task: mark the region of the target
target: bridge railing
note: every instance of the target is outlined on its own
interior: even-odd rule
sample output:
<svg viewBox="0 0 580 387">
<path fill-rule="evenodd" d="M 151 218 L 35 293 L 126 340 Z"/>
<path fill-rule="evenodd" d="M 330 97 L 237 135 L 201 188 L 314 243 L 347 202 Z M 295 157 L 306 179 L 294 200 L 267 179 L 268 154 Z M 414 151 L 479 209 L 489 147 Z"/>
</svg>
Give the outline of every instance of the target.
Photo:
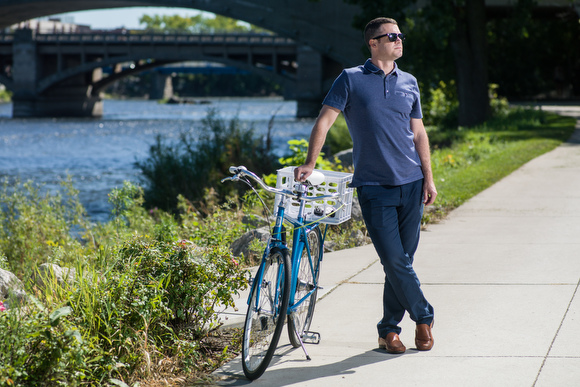
<svg viewBox="0 0 580 387">
<path fill-rule="evenodd" d="M 92 33 L 70 34 L 36 34 L 34 40 L 39 43 L 65 43 L 77 44 L 81 43 L 96 44 L 104 43 L 121 44 L 144 44 L 167 43 L 199 45 L 201 44 L 256 45 L 295 45 L 296 43 L 291 39 L 274 35 L 256 34 L 164 34 L 124 34 L 102 33 Z M 12 42 L 14 38 L 14 34 L 0 34 L 0 43 L 7 43 Z"/>
</svg>

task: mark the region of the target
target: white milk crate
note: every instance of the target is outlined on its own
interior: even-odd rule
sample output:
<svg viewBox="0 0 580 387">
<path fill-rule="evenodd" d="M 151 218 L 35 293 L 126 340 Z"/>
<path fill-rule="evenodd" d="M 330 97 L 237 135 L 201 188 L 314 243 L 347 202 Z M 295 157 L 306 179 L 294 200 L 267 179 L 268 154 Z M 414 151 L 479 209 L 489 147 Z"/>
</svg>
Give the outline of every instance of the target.
<svg viewBox="0 0 580 387">
<path fill-rule="evenodd" d="M 328 198 L 317 201 L 306 201 L 305 204 L 304 216 L 305 222 L 318 222 L 328 224 L 339 224 L 348 220 L 351 216 L 353 193 L 353 188 L 348 188 L 353 176 L 351 173 L 347 173 L 324 170 L 315 170 L 324 174 L 325 178 L 324 182 L 317 186 L 309 187 L 308 196 L 317 195 L 326 195 L 339 192 L 340 196 L 333 198 Z M 295 167 L 286 167 L 277 171 L 277 188 L 287 189 L 292 190 L 295 183 L 293 170 L 294 172 Z M 291 198 L 287 198 L 285 208 L 285 216 L 293 219 L 297 219 L 299 208 L 299 202 Z M 275 211 L 281 199 L 281 195 L 277 194 L 275 201 Z"/>
</svg>

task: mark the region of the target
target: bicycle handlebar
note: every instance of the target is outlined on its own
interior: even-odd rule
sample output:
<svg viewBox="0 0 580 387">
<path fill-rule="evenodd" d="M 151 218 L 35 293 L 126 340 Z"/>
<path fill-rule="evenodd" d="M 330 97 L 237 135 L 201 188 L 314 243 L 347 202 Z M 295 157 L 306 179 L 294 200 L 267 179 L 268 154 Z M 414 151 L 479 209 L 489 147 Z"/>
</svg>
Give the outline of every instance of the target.
<svg viewBox="0 0 580 387">
<path fill-rule="evenodd" d="M 304 196 L 300 194 L 303 192 L 296 192 L 291 190 L 272 187 L 268 185 L 259 177 L 254 173 L 250 171 L 244 166 L 231 166 L 228 171 L 235 176 L 225 178 L 221 180 L 222 183 L 229 180 L 238 181 L 240 177 L 245 176 L 249 177 L 256 182 L 263 188 L 267 191 L 277 194 L 281 194 L 287 196 L 295 197 L 301 200 L 308 201 L 314 201 L 321 200 L 329 198 L 335 198 L 341 195 L 337 192 L 332 194 L 317 196 Z M 299 183 L 304 186 L 307 186 L 308 184 Z M 309 183 L 308 178 L 307 181 Z"/>
</svg>

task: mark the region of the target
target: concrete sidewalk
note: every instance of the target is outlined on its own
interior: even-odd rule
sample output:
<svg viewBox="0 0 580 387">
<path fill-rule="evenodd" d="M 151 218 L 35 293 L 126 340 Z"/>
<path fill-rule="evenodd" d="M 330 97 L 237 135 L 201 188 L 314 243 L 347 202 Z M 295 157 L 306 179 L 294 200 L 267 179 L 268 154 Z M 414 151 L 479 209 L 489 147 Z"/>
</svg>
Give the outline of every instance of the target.
<svg viewBox="0 0 580 387">
<path fill-rule="evenodd" d="M 431 225 L 422 234 L 414 264 L 425 294 L 435 308 L 434 347 L 429 353 L 414 350 L 414 324 L 406 315 L 403 321 L 401 339 L 408 349 L 403 355 L 391 355 L 377 348 L 376 322 L 380 319 L 383 277 L 382 269 L 372 245 L 326 254 L 321 274 L 321 283 L 325 288 L 317 305 L 311 330 L 321 332 L 322 342 L 318 345 L 306 345 L 312 360 L 307 361 L 302 350 L 290 347 L 285 328 L 277 352 L 265 374 L 251 385 L 260 386 L 444 386 L 448 387 L 495 386 L 580 386 L 580 179 L 580 124 L 569 142 L 529 163 L 455 210 L 441 224 Z M 244 377 L 239 357 L 214 372 L 215 385 L 232 386 L 250 384 Z M 235 322 L 246 312 L 243 298 L 239 314 L 230 316 L 230 322 Z M 580 109 L 572 109 L 573 114 L 580 116 Z"/>
</svg>

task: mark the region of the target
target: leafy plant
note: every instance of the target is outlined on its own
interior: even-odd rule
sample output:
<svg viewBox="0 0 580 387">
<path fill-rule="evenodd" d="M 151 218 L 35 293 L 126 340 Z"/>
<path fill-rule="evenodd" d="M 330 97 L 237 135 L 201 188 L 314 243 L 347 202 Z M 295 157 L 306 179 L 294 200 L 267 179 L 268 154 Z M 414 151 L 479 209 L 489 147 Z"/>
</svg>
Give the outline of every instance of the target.
<svg viewBox="0 0 580 387">
<path fill-rule="evenodd" d="M 236 192 L 242 193 L 244 189 L 239 185 L 225 185 L 219 183 L 221 179 L 230 175 L 228 170 L 231 165 L 244 165 L 259 174 L 270 173 L 277 167 L 271 148 L 269 138 L 264 141 L 255 135 L 253 128 L 244 128 L 239 119 L 232 119 L 228 124 L 218 117 L 216 110 L 210 110 L 205 118 L 198 139 L 191 133 L 182 133 L 178 144 L 166 144 L 161 137 L 157 137 L 157 143 L 150 148 L 150 158 L 135 164 L 142 170 L 145 187 L 145 200 L 149 208 L 155 207 L 173 212 L 177 210 L 177 198 L 180 194 L 193 203 L 203 201 L 207 189 L 211 187 L 221 199 Z"/>
<path fill-rule="evenodd" d="M 17 275 L 30 274 L 33 268 L 47 261 L 61 261 L 66 264 L 74 261 L 82 247 L 72 232 L 88 228 L 88 221 L 85 211 L 78 198 L 78 192 L 73 186 L 70 178 L 62 183 L 65 195 L 59 193 L 54 195 L 44 190 L 42 186 L 30 182 L 9 184 L 5 179 L 0 196 L 0 250 L 3 254 L 8 267 Z M 66 253 L 61 254 L 63 248 Z"/>
</svg>

